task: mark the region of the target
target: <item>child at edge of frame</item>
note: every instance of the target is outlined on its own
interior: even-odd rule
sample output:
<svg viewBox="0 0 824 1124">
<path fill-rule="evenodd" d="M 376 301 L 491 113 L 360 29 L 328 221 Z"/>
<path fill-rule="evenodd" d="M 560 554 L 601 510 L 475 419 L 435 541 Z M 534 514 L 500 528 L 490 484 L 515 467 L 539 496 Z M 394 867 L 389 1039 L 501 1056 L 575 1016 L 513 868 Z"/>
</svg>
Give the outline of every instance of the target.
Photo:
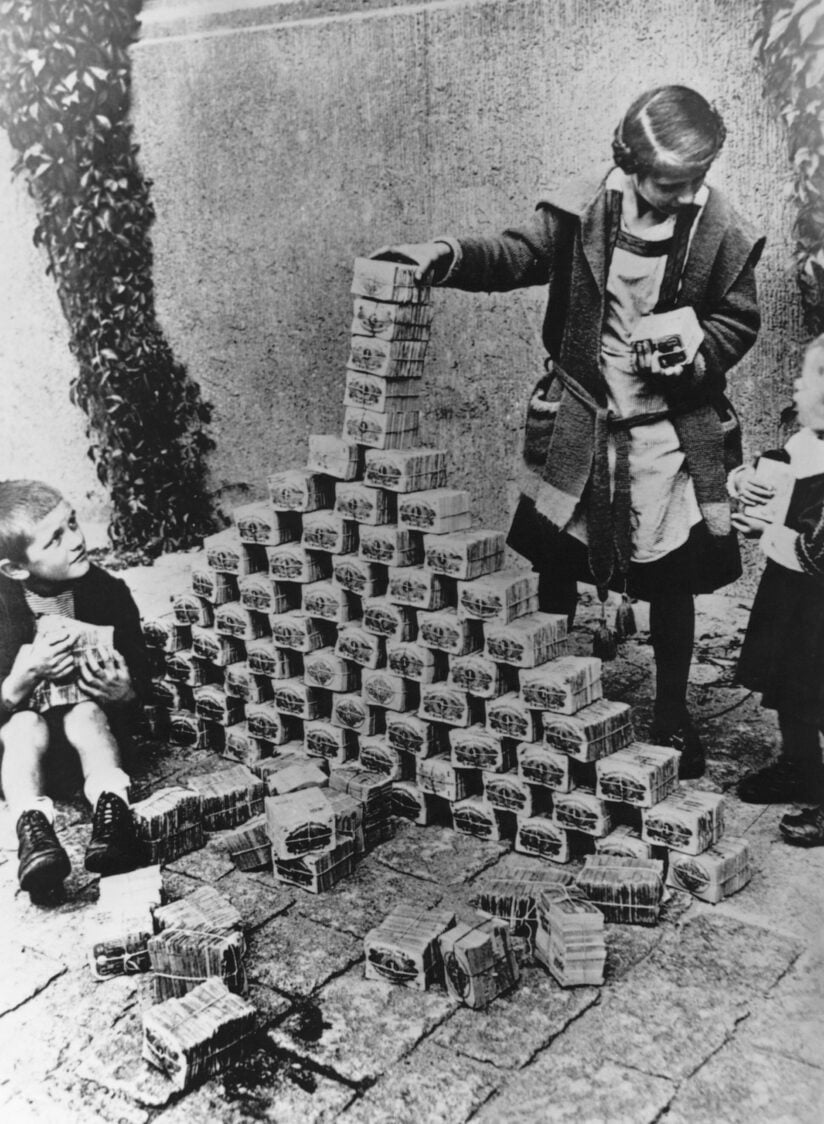
<svg viewBox="0 0 824 1124">
<path fill-rule="evenodd" d="M 742 801 L 755 804 L 794 803 L 805 806 L 797 813 L 787 813 L 778 825 L 785 842 L 800 846 L 824 845 L 824 772 L 819 734 L 824 722 L 824 333 L 807 345 L 800 374 L 795 383 L 793 397 L 800 427 L 781 450 L 764 455 L 788 464 L 794 478 L 789 508 L 783 525 L 758 519 L 751 509 L 769 501 L 774 489 L 760 482 L 753 466 L 742 466 L 729 474 L 728 491 L 749 509 L 732 515 L 738 531 L 758 540 L 767 562 L 756 593 L 738 665 L 737 682 L 762 694 L 762 707 L 776 710 L 782 743 L 779 757 L 762 769 L 742 777 L 737 790 Z"/>
<path fill-rule="evenodd" d="M 54 804 L 47 792 L 65 771 L 68 753 L 73 750 L 82 772 L 84 793 L 93 809 L 91 838 L 85 853 L 85 869 L 103 875 L 126 872 L 141 864 L 128 800 L 130 777 L 123 767 L 122 748 L 126 747 L 149 684 L 149 664 L 136 605 L 125 583 L 91 562 L 75 511 L 57 488 L 38 480 L 0 480 L 0 780 L 18 832 L 19 886 L 37 900 L 55 892 L 71 871 L 70 859 L 54 831 Z M 79 629 L 63 617 L 95 627 L 112 629 L 113 645 L 75 650 Z M 74 680 L 77 701 L 60 706 L 58 685 Z M 40 618 L 48 618 L 51 628 L 38 628 Z"/>
</svg>

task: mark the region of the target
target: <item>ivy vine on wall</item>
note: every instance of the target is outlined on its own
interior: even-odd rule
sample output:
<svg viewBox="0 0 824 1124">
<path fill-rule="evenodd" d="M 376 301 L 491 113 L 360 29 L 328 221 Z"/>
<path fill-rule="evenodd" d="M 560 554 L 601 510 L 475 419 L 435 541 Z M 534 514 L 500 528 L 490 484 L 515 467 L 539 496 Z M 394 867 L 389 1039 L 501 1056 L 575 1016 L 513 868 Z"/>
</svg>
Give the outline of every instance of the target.
<svg viewBox="0 0 824 1124">
<path fill-rule="evenodd" d="M 806 326 L 815 335 L 824 332 L 824 6 L 820 0 L 758 0 L 757 29 L 753 43 L 755 53 L 765 69 L 764 93 L 777 108 L 786 126 L 791 175 L 788 191 L 796 206 L 794 226 L 796 270 Z"/>
<path fill-rule="evenodd" d="M 89 454 L 111 499 L 113 512 L 109 532 L 114 546 L 139 548 L 151 554 L 190 544 L 213 527 L 206 477 L 206 455 L 214 445 L 206 430 L 212 411 L 171 351 L 156 318 L 152 272 L 150 184 L 140 171 L 128 116 L 130 104 L 130 47 L 137 37 L 142 0 L 0 0 L 0 119 L 17 153 L 15 171 L 25 175 L 39 215 L 33 239 L 45 248 L 70 332 L 70 346 L 79 366 L 69 396 L 88 416 Z"/>
</svg>

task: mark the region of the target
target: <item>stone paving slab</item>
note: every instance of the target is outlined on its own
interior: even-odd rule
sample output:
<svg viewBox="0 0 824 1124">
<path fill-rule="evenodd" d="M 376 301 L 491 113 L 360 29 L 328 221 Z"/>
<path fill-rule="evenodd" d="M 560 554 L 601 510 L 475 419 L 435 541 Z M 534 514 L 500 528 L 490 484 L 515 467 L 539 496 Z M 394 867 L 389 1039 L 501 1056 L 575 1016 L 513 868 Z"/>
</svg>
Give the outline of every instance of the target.
<svg viewBox="0 0 824 1124">
<path fill-rule="evenodd" d="M 251 934 L 245 962 L 249 980 L 262 983 L 293 996 L 307 996 L 325 983 L 332 977 L 345 971 L 363 957 L 362 942 L 349 934 L 317 924 L 299 916 L 278 916 Z"/>
<path fill-rule="evenodd" d="M 253 929 L 259 928 L 274 917 L 288 911 L 296 899 L 294 892 L 275 880 L 270 875 L 267 882 L 266 876 L 254 877 L 249 873 L 234 869 L 214 883 L 214 888 L 237 908 L 247 925 Z"/>
<path fill-rule="evenodd" d="M 824 1072 L 788 1058 L 749 1048 L 736 1039 L 717 1054 L 682 1087 L 671 1103 L 665 1119 L 667 1124 L 821 1124 L 824 1101 Z"/>
<path fill-rule="evenodd" d="M 506 996 L 497 997 L 483 1012 L 461 1006 L 432 1033 L 432 1041 L 452 1052 L 508 1070 L 522 1067 L 541 1049 L 547 1045 L 586 1010 L 599 1001 L 599 989 L 594 987 L 561 988 L 542 967 L 523 968 L 518 986 Z"/>
<path fill-rule="evenodd" d="M 651 682 L 645 656 L 638 651 L 644 647 L 642 642 L 635 640 L 626 644 L 616 660 L 603 665 L 602 678 L 605 697 L 620 701 L 632 701 L 634 709 L 633 720 L 637 722 L 641 729 L 645 728 L 649 720 L 647 712 L 652 700 Z M 585 655 L 592 655 L 592 644 L 590 639 L 571 647 L 576 654 Z"/>
<path fill-rule="evenodd" d="M 706 694 L 702 717 L 702 731 L 709 757 L 714 766 L 727 770 L 722 774 L 725 781 L 733 782 L 739 779 L 743 770 L 760 767 L 776 755 L 779 742 L 775 713 L 761 709 L 758 696 L 751 693 L 741 696 L 740 689 L 715 685 Z"/>
<path fill-rule="evenodd" d="M 766 994 L 803 951 L 801 942 L 745 921 L 710 912 L 713 908 L 709 905 L 706 912 L 699 912 L 689 918 L 674 931 L 666 933 L 642 967 L 636 970 L 656 974 L 676 987 L 704 988 L 708 995 L 714 995 L 719 991 L 740 992 L 745 999 L 755 994 Z"/>
<path fill-rule="evenodd" d="M 766 927 L 795 936 L 800 940 L 818 941 L 824 929 L 824 848 L 807 849 L 789 846 L 781 840 L 776 829 L 773 836 L 772 826 L 788 808 L 782 805 L 769 810 L 758 822 L 754 842 L 757 869 L 750 883 L 738 894 L 720 903 L 716 908 L 719 913 L 737 916 L 744 913 Z"/>
<path fill-rule="evenodd" d="M 674 1083 L 662 1076 L 653 1076 L 597 1058 L 592 1052 L 569 1052 L 560 1045 L 543 1052 L 535 1061 L 510 1079 L 473 1118 L 473 1124 L 520 1124 L 550 1121 L 554 1124 L 652 1124 L 660 1117 L 676 1090 Z M 710 1120 L 699 1115 L 691 1119 L 690 1124 L 710 1124 Z"/>
<path fill-rule="evenodd" d="M 768 859 L 772 845 L 781 840 L 776 826 L 785 809 L 745 804 L 735 797 L 734 788 L 725 790 L 721 784 L 705 783 L 702 787 L 707 791 L 722 791 L 725 796 L 724 814 L 725 818 L 724 836 L 744 836 L 749 843 L 753 859 L 753 865 L 756 870 L 761 869 Z"/>
<path fill-rule="evenodd" d="M 620 979 L 633 969 L 636 965 L 646 960 L 652 951 L 663 938 L 664 932 L 661 926 L 652 926 L 609 924 L 605 926 L 605 941 L 607 949 L 607 958 L 605 968 L 605 978 L 607 982 Z"/>
<path fill-rule="evenodd" d="M 52 902 L 39 904 L 32 902 L 28 894 L 18 890 L 8 906 L 9 928 L 23 938 L 26 944 L 45 955 L 64 962 L 71 968 L 78 968 L 86 964 L 88 920 L 92 907 L 98 896 L 96 879 L 84 882 L 74 894 L 65 893 L 56 895 Z"/>
<path fill-rule="evenodd" d="M 824 947 L 816 953 L 801 957 L 770 993 L 769 997 L 754 1005 L 750 1016 L 740 1029 L 736 1039 L 744 1048 L 775 1053 L 779 1057 L 788 1057 L 824 1071 L 824 1036 L 821 1032 L 822 1014 L 824 1007 Z"/>
<path fill-rule="evenodd" d="M 203 847 L 185 854 L 168 865 L 169 870 L 176 873 L 182 873 L 206 883 L 214 884 L 225 875 L 236 869 L 222 846 L 214 839 L 208 839 Z"/>
<path fill-rule="evenodd" d="M 224 1076 L 195 1089 L 153 1119 L 164 1124 L 203 1124 L 210 1121 L 219 1121 L 223 1124 L 246 1124 L 250 1121 L 270 1121 L 274 1124 L 327 1124 L 336 1119 L 356 1095 L 353 1089 L 330 1078 L 308 1070 L 289 1060 L 273 1058 L 268 1051 L 258 1050 Z"/>
<path fill-rule="evenodd" d="M 354 1102 L 339 1118 L 345 1124 L 436 1124 L 459 1124 L 469 1118 L 473 1111 L 485 1102 L 503 1080 L 501 1072 L 426 1041 L 407 1058 L 403 1059 L 386 1074 L 360 1099 Z"/>
<path fill-rule="evenodd" d="M 88 968 L 65 973 L 20 1007 L 0 1018 L 0 1056 L 3 1074 L 17 1083 L 19 1087 L 36 1086 L 50 1074 L 76 1059 L 95 1036 L 109 1033 L 134 998 L 135 986 L 133 979 L 118 977 L 102 983 L 95 983 Z"/>
<path fill-rule="evenodd" d="M 3 971 L 0 977 L 0 1016 L 13 1010 L 45 988 L 50 982 L 67 971 L 67 965 L 63 962 L 24 945 L 12 944 L 3 948 Z"/>
<path fill-rule="evenodd" d="M 647 974 L 643 966 L 613 988 L 603 988 L 598 1006 L 588 1010 L 564 1036 L 562 1048 L 582 1056 L 608 1060 L 622 1067 L 669 1078 L 677 1084 L 694 1071 L 725 1043 L 748 1013 L 748 1006 L 741 1001 L 740 994 L 718 989 L 711 994 L 703 987 L 677 986 L 657 972 Z"/>
<path fill-rule="evenodd" d="M 465 882 L 493 863 L 508 849 L 507 845 L 484 841 L 452 831 L 445 827 L 423 827 L 403 822 L 399 827 L 395 838 L 382 844 L 374 853 L 376 860 L 386 866 L 424 880 L 445 885 Z"/>
<path fill-rule="evenodd" d="M 437 904 L 443 896 L 443 889 L 436 884 L 400 872 L 385 865 L 379 858 L 380 851 L 367 856 L 356 865 L 353 875 L 339 883 L 330 892 L 316 895 L 298 890 L 294 897 L 294 912 L 324 925 L 341 930 L 361 939 L 390 912 L 393 905 L 401 901 L 413 903 L 425 909 Z"/>
<path fill-rule="evenodd" d="M 245 996 L 258 1012 L 261 1024 L 267 1024 L 280 1019 L 293 1008 L 294 1002 L 292 998 L 284 995 L 268 985 L 252 981 L 248 983 Z"/>
<path fill-rule="evenodd" d="M 79 1081 L 70 1074 L 57 1073 L 44 1084 L 11 1085 L 5 1090 L 6 1100 L 0 1091 L 0 1108 L 9 1124 L 69 1124 L 75 1122 L 86 1124 L 148 1124 L 149 1112 L 120 1095 L 108 1093 L 92 1082 Z"/>
<path fill-rule="evenodd" d="M 203 883 L 199 880 L 184 874 L 177 873 L 168 868 L 162 868 L 162 881 L 167 901 L 173 901 L 184 897 L 201 887 Z"/>
<path fill-rule="evenodd" d="M 167 1105 L 176 1094 L 173 1084 L 161 1071 L 142 1059 L 142 1032 L 141 1009 L 135 1000 L 131 1005 L 112 1027 L 105 1032 L 94 1036 L 83 1050 L 76 1071 L 80 1078 L 92 1081 L 111 1093 L 120 1094 L 142 1106 L 155 1108 Z"/>
<path fill-rule="evenodd" d="M 283 1021 L 269 1030 L 269 1037 L 273 1045 L 352 1082 L 358 1083 L 386 1072 L 439 1024 L 455 1007 L 443 989 L 420 991 L 364 979 L 362 966 L 358 966 L 327 984 L 313 999 L 309 1009 L 299 1007 Z"/>
</svg>

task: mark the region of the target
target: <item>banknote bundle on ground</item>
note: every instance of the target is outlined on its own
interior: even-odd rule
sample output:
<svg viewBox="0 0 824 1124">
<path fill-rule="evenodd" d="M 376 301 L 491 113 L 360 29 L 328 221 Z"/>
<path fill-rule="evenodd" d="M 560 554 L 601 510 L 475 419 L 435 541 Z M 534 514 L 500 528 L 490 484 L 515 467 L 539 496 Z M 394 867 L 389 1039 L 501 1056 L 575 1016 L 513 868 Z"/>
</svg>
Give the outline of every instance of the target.
<svg viewBox="0 0 824 1124">
<path fill-rule="evenodd" d="M 203 886 L 184 898 L 154 909 L 155 934 L 148 940 L 148 972 L 142 992 L 143 1057 L 165 1072 L 179 1089 L 186 1089 L 203 1077 L 220 1072 L 248 1052 L 256 1026 L 256 1009 L 241 996 L 247 987 L 243 962 L 246 949 L 243 917 L 229 901 L 210 886 Z"/>
<path fill-rule="evenodd" d="M 444 986 L 452 996 L 471 1008 L 483 1008 L 498 996 L 511 990 L 519 981 L 520 967 L 511 941 L 509 924 L 497 918 L 480 914 L 471 924 L 456 920 L 454 912 L 443 908 L 424 909 L 415 904 L 399 903 L 365 938 L 365 977 L 421 990 L 437 985 Z"/>
<path fill-rule="evenodd" d="M 472 903 L 478 910 L 505 921 L 509 929 L 511 941 L 521 964 L 526 965 L 536 961 L 535 950 L 541 921 L 539 908 L 543 895 L 573 892 L 575 885 L 575 876 L 572 871 L 548 867 L 541 869 L 519 868 L 507 871 L 505 876 L 497 875 L 482 880 Z"/>
<path fill-rule="evenodd" d="M 105 980 L 115 976 L 146 972 L 150 965 L 148 943 L 155 930 L 154 914 L 156 909 L 165 903 L 166 897 L 159 866 L 147 866 L 130 873 L 101 877 L 99 884 L 99 897 L 96 909 L 88 916 L 88 959 L 93 976 L 98 980 Z"/>
<path fill-rule="evenodd" d="M 87 956 L 95 980 L 106 980 L 119 975 L 141 974 L 143 1057 L 165 1072 L 179 1090 L 187 1089 L 199 1079 L 220 1072 L 247 1052 L 256 1027 L 256 1011 L 241 995 L 247 986 L 243 964 L 246 949 L 243 918 L 234 906 L 211 886 L 202 886 L 183 899 L 167 903 L 160 867 L 151 865 L 125 874 L 101 877 L 98 906 L 87 915 Z"/>
<path fill-rule="evenodd" d="M 143 1057 L 147 1062 L 164 1071 L 178 1090 L 185 1091 L 202 1079 L 216 1075 L 252 1052 L 256 1025 L 256 1009 L 245 999 L 231 992 L 219 978 L 212 976 L 179 998 L 172 998 L 149 1009 L 143 1014 Z"/>
<path fill-rule="evenodd" d="M 223 768 L 182 778 L 179 783 L 162 787 L 131 806 L 138 843 L 144 861 L 149 864 L 165 864 L 203 846 L 208 836 L 236 827 L 262 814 L 265 783 L 248 768 L 238 763 L 228 762 Z"/>
<path fill-rule="evenodd" d="M 175 598 L 170 615 L 144 624 L 159 661 L 155 695 L 157 727 L 182 745 L 205 746 L 257 771 L 289 828 L 281 833 L 273 810 L 232 825 L 231 847 L 242 870 L 262 863 L 271 844 L 275 875 L 310 889 L 324 888 L 351 870 L 360 844 L 367 849 L 388 836 L 390 811 L 422 825 L 438 823 L 487 840 L 511 842 L 518 852 L 561 864 L 587 859 L 600 895 L 617 916 L 639 873 L 622 876 L 620 865 L 598 866 L 599 855 L 662 862 L 661 875 L 712 899 L 742 884 L 749 866 L 745 843 L 733 841 L 711 856 L 723 833 L 723 799 L 716 794 L 677 790 L 678 752 L 636 741 L 628 704 L 604 698 L 599 658 L 569 654 L 566 617 L 538 610 L 538 576 L 506 551 L 503 531 L 473 527 L 469 493 L 448 485 L 446 452 L 421 443 L 419 397 L 431 320 L 429 290 L 414 284 L 414 267 L 402 262 L 357 259 L 353 278 L 354 313 L 347 365 L 342 434 L 309 435 L 307 465 L 270 474 L 267 499 L 235 508 L 231 527 L 205 540 L 205 565 L 193 571 L 191 590 Z M 338 789 L 335 779 L 348 769 L 375 779 L 378 792 L 346 790 L 366 804 L 360 836 L 340 831 L 318 795 L 296 796 L 303 788 Z M 655 919 L 655 902 L 623 917 Z M 665 864 L 669 853 L 688 855 L 699 862 Z M 614 883 L 615 905 L 605 900 Z"/>
<path fill-rule="evenodd" d="M 538 902 L 538 921 L 535 944 L 535 958 L 546 967 L 561 986 L 603 985 L 607 953 L 605 937 L 605 916 L 602 910 L 580 892 L 563 887 L 541 890 Z"/>
</svg>

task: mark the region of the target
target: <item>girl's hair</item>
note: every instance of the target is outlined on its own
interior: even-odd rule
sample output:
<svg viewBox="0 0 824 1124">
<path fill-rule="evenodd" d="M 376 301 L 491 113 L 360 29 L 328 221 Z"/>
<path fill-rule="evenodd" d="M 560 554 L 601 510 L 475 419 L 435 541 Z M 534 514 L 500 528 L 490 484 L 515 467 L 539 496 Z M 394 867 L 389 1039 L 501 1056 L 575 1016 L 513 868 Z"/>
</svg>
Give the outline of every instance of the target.
<svg viewBox="0 0 824 1124">
<path fill-rule="evenodd" d="M 612 147 L 615 163 L 626 173 L 648 174 L 654 171 L 668 170 L 705 173 L 725 142 L 726 130 L 720 114 L 697 92 L 683 86 L 660 86 L 640 95 L 630 106 L 615 131 Z"/>
<path fill-rule="evenodd" d="M 57 507 L 63 499 L 61 492 L 43 481 L 23 480 L 0 481 L 0 559 L 8 559 L 16 563 L 23 563 L 37 523 Z"/>
</svg>

